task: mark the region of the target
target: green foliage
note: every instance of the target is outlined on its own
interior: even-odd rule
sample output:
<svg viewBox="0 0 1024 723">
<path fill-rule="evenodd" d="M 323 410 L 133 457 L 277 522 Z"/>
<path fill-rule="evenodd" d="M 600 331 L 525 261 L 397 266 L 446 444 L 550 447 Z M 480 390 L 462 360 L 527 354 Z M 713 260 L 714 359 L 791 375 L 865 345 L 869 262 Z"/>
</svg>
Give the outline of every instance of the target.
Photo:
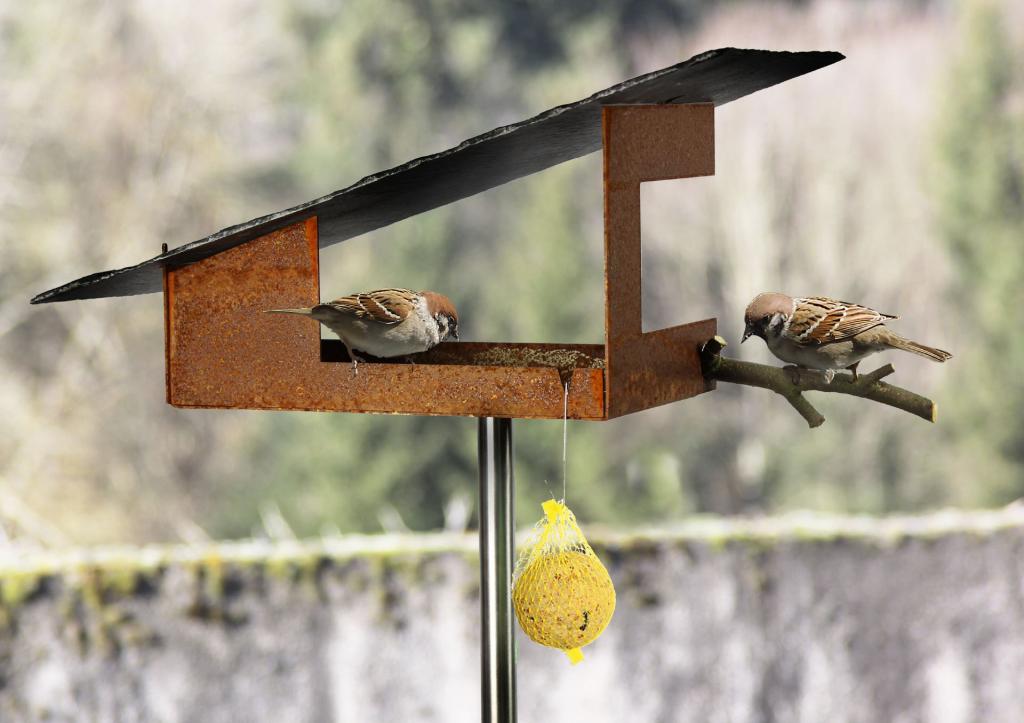
<svg viewBox="0 0 1024 723">
<path fill-rule="evenodd" d="M 308 197 L 322 193 L 342 179 L 448 146 L 479 132 L 573 98 L 603 84 L 594 74 L 605 70 L 608 84 L 618 79 L 614 68 L 601 60 L 617 30 L 613 20 L 532 9 L 528 4 L 500 4 L 486 14 L 443 0 L 417 4 L 366 0 L 335 10 L 313 5 L 285 11 L 286 24 L 301 34 L 308 76 L 289 96 L 304 118 L 291 176 Z M 391 285 L 439 289 L 451 294 L 463 312 L 462 338 L 478 340 L 592 342 L 603 339 L 602 239 L 591 220 L 600 205 L 600 160 L 591 157 L 348 242 L 323 253 L 322 287 L 326 295 Z M 298 534 L 313 534 L 324 528 L 370 532 L 387 522 L 379 513 L 390 506 L 412 530 L 446 525 L 445 508 L 453 499 L 476 499 L 476 424 L 471 420 L 288 414 L 263 415 L 243 457 L 248 461 L 227 476 L 204 524 L 220 537 L 248 534 L 257 522 L 261 505 L 273 500 Z M 631 463 L 628 484 L 618 483 L 625 471 L 607 450 L 611 430 L 575 422 L 570 431 L 569 498 L 583 518 L 614 521 L 662 518 L 684 508 L 674 454 L 652 450 Z M 517 503 L 525 521 L 539 514 L 539 503 L 562 490 L 561 422 L 516 423 Z"/>
<path fill-rule="evenodd" d="M 434 419 L 293 413 L 266 414 L 262 430 L 246 443 L 250 455 L 244 478 L 224 480 L 229 490 L 226 504 L 215 506 L 216 518 L 210 520 L 218 533 L 228 537 L 248 536 L 258 522 L 262 504 L 273 500 L 298 534 L 309 535 L 333 528 L 361 532 L 379 531 L 382 525 L 381 510 L 390 504 L 406 524 L 418 529 L 443 527 L 443 504 L 475 478 L 473 425 L 471 420 Z"/>
<path fill-rule="evenodd" d="M 443 147 L 491 127 L 573 98 L 624 75 L 610 50 L 640 24 L 612 13 L 535 13 L 524 3 L 487 13 L 440 0 L 416 4 L 359 2 L 343 11 L 314 6 L 286 11 L 288 25 L 301 29 L 309 74 L 290 96 L 305 118 L 291 174 L 307 198 L 344 179 Z M 694 510 L 723 512 L 800 507 L 839 510 L 879 511 L 1006 499 L 1007 467 L 1000 462 L 978 466 L 1000 478 L 980 492 L 955 488 L 947 468 L 958 465 L 960 440 L 979 457 L 992 455 L 986 410 L 1006 407 L 996 386 L 984 385 L 967 398 L 955 399 L 939 430 L 863 405 L 822 400 L 829 424 L 809 435 L 785 408 L 751 390 L 721 389 L 709 399 L 607 424 L 571 424 L 567 497 L 582 519 L 621 523 L 670 519 Z M 450 291 L 463 311 L 464 339 L 585 342 L 602 338 L 602 315 L 599 158 L 580 160 L 325 251 L 323 286 L 326 294 L 397 284 Z M 475 499 L 475 426 L 468 420 L 267 414 L 248 443 L 252 459 L 227 486 L 234 491 L 208 522 L 218 535 L 244 534 L 252 526 L 260 504 L 273 499 L 300 534 L 330 526 L 365 531 L 380 529 L 380 508 L 391 506 L 413 530 L 445 525 L 445 506 L 453 499 Z M 939 222 L 962 271 L 961 293 L 978 305 L 969 312 L 1000 320 L 1002 299 L 1019 298 L 1020 259 L 1009 251 L 1019 234 L 1019 158 L 1012 152 L 1019 127 L 1008 119 L 1007 102 L 1014 83 L 1012 49 L 991 14 L 969 24 L 968 50 L 951 72 L 942 145 L 947 170 L 938 196 Z M 542 499 L 561 495 L 561 423 L 516 422 L 517 506 L 526 521 Z M 748 247 L 744 237 L 738 258 L 725 257 L 715 244 L 689 253 L 672 241 L 672 224 L 659 262 L 670 284 L 677 256 L 714 273 L 679 275 L 680 304 L 706 307 L 727 325 L 735 305 L 726 288 Z M 772 187 L 818 185 L 836 171 L 828 165 L 782 164 L 773 155 L 768 173 L 795 173 L 752 190 L 796 219 L 812 215 L 772 196 Z M 863 167 L 850 162 L 835 181 L 847 217 L 863 215 L 854 202 L 871 191 Z M 1020 441 L 1018 426 L 1003 418 L 993 431 L 1005 451 Z M 817 244 L 819 235 L 795 225 L 776 243 Z M 687 217 L 716 225 L 706 238 L 721 234 L 720 220 L 691 204 Z M 848 244 L 890 231 L 838 229 Z M 984 368 L 983 356 L 965 361 L 958 348 L 957 364 L 966 369 Z M 808 158 L 804 148 L 775 154 Z M 799 272 L 823 284 L 813 267 Z M 720 190 L 718 204 L 734 201 Z M 1019 343 L 1004 333 L 999 344 Z M 972 388 L 960 379 L 950 389 Z"/>
<path fill-rule="evenodd" d="M 1015 15 L 977 1 L 954 27 L 928 4 L 881 4 L 897 19 L 879 35 L 874 13 L 840 12 L 837 29 L 822 30 L 817 4 L 704 3 L 693 0 L 569 0 L 561 3 L 374 0 L 215 3 L 201 24 L 177 3 L 106 3 L 88 0 L 60 7 L 36 2 L 0 18 L 0 73 L 10 87 L 0 104 L 0 407 L 0 521 L 5 533 L 50 541 L 161 540 L 200 536 L 192 522 L 218 538 L 252 534 L 277 508 L 298 534 L 465 525 L 476 493 L 476 429 L 474 420 L 175 410 L 163 403 L 160 303 L 156 297 L 28 308 L 25 298 L 79 273 L 123 265 L 233 223 L 332 191 L 368 173 L 431 152 L 707 48 L 712 36 L 752 46 L 780 43 L 775 28 L 787 27 L 786 46 L 828 47 L 837 32 L 848 40 L 851 61 L 728 106 L 717 113 L 717 177 L 681 182 L 644 213 L 645 303 L 675 322 L 716 316 L 721 334 L 736 342 L 744 301 L 765 288 L 850 297 L 902 315 L 900 331 L 954 351 L 956 359 L 943 367 L 898 356 L 896 380 L 939 400 L 938 427 L 851 400 L 816 399 L 829 422 L 813 432 L 766 391 L 733 388 L 605 424 L 572 423 L 569 430 L 568 501 L 584 522 L 628 523 L 675 519 L 691 512 L 756 512 L 795 508 L 870 512 L 1007 501 L 1022 494 L 1024 383 L 1015 372 L 1024 360 L 1022 277 L 1022 53 L 1008 33 Z M 448 291 L 463 312 L 462 335 L 471 340 L 594 342 L 603 334 L 600 158 L 591 156 L 324 250 L 321 262 L 324 295 L 392 285 Z M 562 486 L 562 424 L 556 421 L 516 421 L 518 517 L 526 525 Z M 944 59 L 950 31 L 967 33 L 945 80 L 938 137 L 920 133 L 932 112 L 931 69 L 900 62 L 910 47 Z M 772 362 L 756 341 L 729 353 Z M 939 159 L 928 197 L 924 157 Z"/>
<path fill-rule="evenodd" d="M 950 70 L 939 134 L 939 174 L 935 185 L 939 229 L 954 258 L 958 272 L 955 309 L 972 336 L 970 346 L 960 355 L 959 374 L 952 384 L 957 393 L 951 417 L 966 453 L 962 459 L 964 478 L 974 480 L 978 469 L 989 477 L 980 488 L 981 503 L 1001 503 L 1024 495 L 1024 419 L 1019 412 L 1024 404 L 1024 379 L 1019 372 L 1024 362 L 1024 284 L 1024 107 L 1020 102 L 1024 88 L 1024 49 L 1015 46 L 1007 30 L 1005 13 L 996 2 L 974 0 L 966 4 L 963 43 Z"/>
</svg>

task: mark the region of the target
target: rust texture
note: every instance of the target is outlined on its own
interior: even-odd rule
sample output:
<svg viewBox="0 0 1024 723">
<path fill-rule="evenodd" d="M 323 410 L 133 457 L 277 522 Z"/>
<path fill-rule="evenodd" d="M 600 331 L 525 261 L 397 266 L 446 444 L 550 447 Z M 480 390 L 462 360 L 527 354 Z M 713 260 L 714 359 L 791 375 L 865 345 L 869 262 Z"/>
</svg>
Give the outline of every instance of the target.
<svg viewBox="0 0 1024 723">
<path fill-rule="evenodd" d="M 603 110 L 605 205 L 605 345 L 446 343 L 416 358 L 415 364 L 402 360 L 368 360 L 354 374 L 340 342 L 320 339 L 320 326 L 311 319 L 261 313 L 267 309 L 310 306 L 320 301 L 317 218 L 312 217 L 185 266 L 165 271 L 165 320 L 168 402 L 179 407 L 243 408 L 557 419 L 563 415 L 563 384 L 569 382 L 569 418 L 603 420 L 693 396 L 714 388 L 702 375 L 698 346 L 716 333 L 716 320 L 707 320 L 647 333 L 642 332 L 640 189 L 641 182 L 714 174 L 714 107 L 710 104 L 691 105 L 609 106 Z"/>
<path fill-rule="evenodd" d="M 603 133 L 605 237 L 606 417 L 611 418 L 686 398 L 715 388 L 701 373 L 699 345 L 716 334 L 716 320 L 711 319 L 646 333 L 642 329 L 641 288 L 641 219 L 640 186 L 641 182 L 714 175 L 714 106 L 710 104 L 610 106 L 603 108 Z"/>
<path fill-rule="evenodd" d="M 332 363 L 345 357 L 339 343 L 320 340 L 319 324 L 306 318 L 263 314 L 265 309 L 308 306 L 320 301 L 316 218 L 290 226 L 179 269 L 167 270 L 165 282 L 168 402 L 178 407 L 274 409 L 533 418 L 561 418 L 563 413 L 563 377 L 570 381 L 569 417 L 575 419 L 604 419 L 603 347 L 599 345 L 549 345 L 446 343 L 417 358 L 418 364 L 361 362 L 357 376 L 349 363 Z"/>
</svg>

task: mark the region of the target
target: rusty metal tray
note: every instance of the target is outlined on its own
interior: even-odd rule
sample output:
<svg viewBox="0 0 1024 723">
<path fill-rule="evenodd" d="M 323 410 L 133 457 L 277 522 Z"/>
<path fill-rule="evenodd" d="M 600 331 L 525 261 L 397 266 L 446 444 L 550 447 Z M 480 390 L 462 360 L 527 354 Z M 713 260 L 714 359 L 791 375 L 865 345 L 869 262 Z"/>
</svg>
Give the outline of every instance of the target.
<svg viewBox="0 0 1024 723">
<path fill-rule="evenodd" d="M 646 106 L 610 106 L 603 109 L 605 205 L 605 344 L 581 345 L 482 343 L 445 343 L 409 363 L 405 360 L 369 360 L 354 371 L 340 342 L 320 339 L 319 325 L 310 320 L 263 314 L 267 309 L 313 305 L 320 301 L 318 218 L 313 216 L 190 264 L 164 270 L 168 402 L 176 406 L 535 418 L 559 418 L 563 415 L 564 385 L 568 382 L 568 417 L 600 421 L 692 396 L 714 388 L 701 374 L 698 345 L 716 333 L 714 319 L 643 333 L 641 322 L 640 183 L 647 181 L 708 175 L 714 172 L 714 105 L 708 104 Z"/>
</svg>

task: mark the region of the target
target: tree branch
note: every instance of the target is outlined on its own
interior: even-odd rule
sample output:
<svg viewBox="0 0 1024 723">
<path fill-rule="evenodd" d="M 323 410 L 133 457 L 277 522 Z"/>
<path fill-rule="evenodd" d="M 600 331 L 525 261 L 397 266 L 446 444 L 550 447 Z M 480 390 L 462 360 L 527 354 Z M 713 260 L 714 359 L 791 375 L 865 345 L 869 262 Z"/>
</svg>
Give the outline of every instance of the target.
<svg viewBox="0 0 1024 723">
<path fill-rule="evenodd" d="M 903 410 L 931 422 L 936 419 L 936 405 L 931 400 L 902 388 L 880 381 L 895 371 L 890 363 L 870 373 L 860 375 L 855 382 L 852 374 L 838 373 L 830 383 L 826 382 L 824 373 L 814 370 L 800 370 L 798 384 L 788 369 L 726 358 L 720 352 L 728 345 L 722 337 L 716 336 L 701 347 L 700 353 L 703 373 L 706 378 L 768 389 L 777 393 L 787 400 L 812 428 L 824 423 L 825 419 L 802 394 L 807 391 L 815 391 L 839 393 L 865 398 Z"/>
</svg>

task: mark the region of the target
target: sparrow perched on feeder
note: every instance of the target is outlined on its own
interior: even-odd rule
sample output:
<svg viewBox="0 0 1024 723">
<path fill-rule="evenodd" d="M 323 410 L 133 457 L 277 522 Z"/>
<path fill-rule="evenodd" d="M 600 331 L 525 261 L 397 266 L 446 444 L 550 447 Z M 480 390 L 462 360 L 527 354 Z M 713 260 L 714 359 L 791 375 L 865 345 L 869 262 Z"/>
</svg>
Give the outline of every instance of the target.
<svg viewBox="0 0 1024 723">
<path fill-rule="evenodd" d="M 870 354 L 889 349 L 901 349 L 942 363 L 952 357 L 951 353 L 909 340 L 893 332 L 884 325 L 887 320 L 898 319 L 893 315 L 880 313 L 867 307 L 822 296 L 792 298 L 782 293 L 762 293 L 755 297 L 746 308 L 744 332 L 741 343 L 754 334 L 763 338 L 769 349 L 777 358 L 795 365 L 798 373 L 800 368 L 824 370 L 827 382 L 831 382 L 837 369 L 849 369 L 857 380 L 857 364 Z"/>
<path fill-rule="evenodd" d="M 430 291 L 413 291 L 406 289 L 389 288 L 345 296 L 310 308 L 269 310 L 265 313 L 286 313 L 312 317 L 335 333 L 346 347 L 355 371 L 360 358 L 353 352 L 357 349 L 375 357 L 385 358 L 409 355 L 426 351 L 450 337 L 458 340 L 458 316 L 453 304 L 446 296 Z"/>
</svg>

